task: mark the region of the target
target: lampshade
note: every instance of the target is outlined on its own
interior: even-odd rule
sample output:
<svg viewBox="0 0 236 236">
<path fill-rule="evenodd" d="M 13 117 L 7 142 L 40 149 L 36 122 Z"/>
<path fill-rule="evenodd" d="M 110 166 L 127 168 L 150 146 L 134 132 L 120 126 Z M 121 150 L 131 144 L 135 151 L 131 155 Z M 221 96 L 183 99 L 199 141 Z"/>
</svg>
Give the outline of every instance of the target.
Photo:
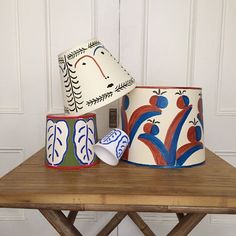
<svg viewBox="0 0 236 236">
<path fill-rule="evenodd" d="M 122 128 L 129 136 L 130 140 L 130 144 L 123 157 L 124 160 L 132 163 L 163 168 L 178 168 L 198 165 L 204 163 L 205 158 L 203 118 L 202 101 L 202 92 L 201 88 L 187 87 L 152 87 L 145 86 L 141 87 L 137 87 L 131 92 L 123 97 L 121 103 L 121 124 Z"/>
<path fill-rule="evenodd" d="M 95 40 L 92 40 L 77 46 L 62 53 L 58 56 L 61 78 L 64 90 L 64 105 L 66 113 L 81 115 L 97 109 L 118 99 L 135 88 L 134 80 L 131 76 L 99 41 Z"/>
<path fill-rule="evenodd" d="M 62 169 L 78 169 L 95 165 L 98 160 L 94 152 L 93 146 L 97 141 L 96 115 L 92 113 L 81 116 L 67 115 L 47 115 L 46 136 L 46 155 L 45 162 L 46 166 L 53 168 Z"/>
</svg>

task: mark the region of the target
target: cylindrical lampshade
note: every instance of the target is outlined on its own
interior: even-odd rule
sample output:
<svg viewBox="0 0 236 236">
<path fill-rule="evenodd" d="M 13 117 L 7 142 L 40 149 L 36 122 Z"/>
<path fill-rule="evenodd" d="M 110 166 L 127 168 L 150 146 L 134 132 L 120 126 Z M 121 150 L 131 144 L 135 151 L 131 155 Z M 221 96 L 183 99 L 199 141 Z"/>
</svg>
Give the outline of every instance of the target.
<svg viewBox="0 0 236 236">
<path fill-rule="evenodd" d="M 123 97 L 121 103 L 121 121 L 122 129 L 129 135 L 130 143 L 122 159 L 132 163 L 155 167 L 166 168 L 178 168 L 198 165 L 204 163 L 205 159 L 204 137 L 202 99 L 202 92 L 201 88 L 187 87 L 164 87 L 138 86 L 131 92 Z"/>
<path fill-rule="evenodd" d="M 134 80 L 130 75 L 101 43 L 95 40 L 91 40 L 87 42 L 62 53 L 58 57 L 61 77 L 64 90 L 64 105 L 66 113 L 80 115 L 90 112 L 110 103 L 118 99 L 135 88 Z"/>
<path fill-rule="evenodd" d="M 91 113 L 81 116 L 63 115 L 47 115 L 46 138 L 46 155 L 45 162 L 46 166 L 54 168 L 63 169 L 77 169 L 92 166 L 96 164 L 98 160 L 94 152 L 93 146 L 97 141 L 96 115 Z"/>
</svg>

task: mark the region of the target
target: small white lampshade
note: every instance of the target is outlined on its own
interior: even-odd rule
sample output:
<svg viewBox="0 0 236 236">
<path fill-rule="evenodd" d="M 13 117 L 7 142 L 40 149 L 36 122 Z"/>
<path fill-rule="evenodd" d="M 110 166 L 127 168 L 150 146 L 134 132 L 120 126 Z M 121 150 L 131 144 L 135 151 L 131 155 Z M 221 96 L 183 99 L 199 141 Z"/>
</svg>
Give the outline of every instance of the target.
<svg viewBox="0 0 236 236">
<path fill-rule="evenodd" d="M 135 88 L 134 80 L 131 76 L 99 41 L 93 40 L 89 41 L 62 53 L 58 57 L 61 76 L 64 92 L 64 102 L 65 112 L 69 114 L 74 114 L 81 115 L 90 112 L 108 104 L 118 99 Z"/>
</svg>

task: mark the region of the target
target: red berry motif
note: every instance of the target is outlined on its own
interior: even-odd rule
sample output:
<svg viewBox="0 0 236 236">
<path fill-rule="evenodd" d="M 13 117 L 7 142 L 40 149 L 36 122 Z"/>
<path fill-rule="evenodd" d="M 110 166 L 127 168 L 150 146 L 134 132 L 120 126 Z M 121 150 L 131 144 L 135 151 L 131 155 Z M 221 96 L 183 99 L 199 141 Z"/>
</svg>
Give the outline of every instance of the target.
<svg viewBox="0 0 236 236">
<path fill-rule="evenodd" d="M 203 129 L 204 129 L 203 118 L 203 107 L 201 93 L 200 95 L 199 93 L 200 97 L 198 101 L 198 112 L 197 117 L 199 121 L 200 122 Z"/>
<path fill-rule="evenodd" d="M 165 91 L 161 92 L 159 88 L 158 93 L 157 91 L 153 91 L 153 93 L 157 94 L 155 95 L 154 95 L 150 98 L 149 103 L 154 106 L 156 106 L 160 108 L 166 108 L 168 105 L 168 100 L 165 96 L 161 96 L 165 93 L 167 92 Z"/>
<path fill-rule="evenodd" d="M 160 122 L 154 120 L 150 120 L 149 118 L 148 122 L 150 123 L 146 123 L 143 128 L 144 132 L 152 135 L 157 135 L 159 132 L 159 127 L 155 124 L 160 123 Z"/>
<path fill-rule="evenodd" d="M 180 96 L 177 100 L 177 107 L 180 109 L 182 109 L 188 106 L 190 101 L 189 100 L 188 96 L 184 95 L 183 94 L 187 91 L 185 90 L 181 91 L 180 89 L 179 92 L 174 93 L 180 95 Z"/>
<path fill-rule="evenodd" d="M 193 124 L 193 126 L 192 126 L 188 129 L 187 136 L 189 141 L 192 142 L 197 142 L 195 141 L 199 142 L 201 140 L 202 134 L 201 127 L 199 126 L 197 126 L 198 120 L 197 122 L 194 118 L 194 121 L 192 121 L 188 122 Z"/>
<path fill-rule="evenodd" d="M 129 106 L 129 98 L 126 94 L 124 97 L 123 95 L 122 101 L 122 105 L 124 110 L 127 110 Z"/>
<path fill-rule="evenodd" d="M 198 101 L 198 109 L 199 113 L 201 113 L 202 115 L 203 111 L 203 106 L 202 99 L 201 97 Z"/>
</svg>

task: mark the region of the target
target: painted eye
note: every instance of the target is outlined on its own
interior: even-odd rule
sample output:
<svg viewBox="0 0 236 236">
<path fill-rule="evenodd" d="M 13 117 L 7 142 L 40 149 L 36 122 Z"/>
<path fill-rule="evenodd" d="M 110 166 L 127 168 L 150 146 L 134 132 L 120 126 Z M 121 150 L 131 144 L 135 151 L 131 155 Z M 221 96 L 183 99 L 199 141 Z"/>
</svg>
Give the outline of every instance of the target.
<svg viewBox="0 0 236 236">
<path fill-rule="evenodd" d="M 101 53 L 102 54 L 104 55 L 104 52 L 102 50 Z"/>
<path fill-rule="evenodd" d="M 83 61 L 82 65 L 86 65 L 85 61 L 84 63 Z"/>
</svg>

